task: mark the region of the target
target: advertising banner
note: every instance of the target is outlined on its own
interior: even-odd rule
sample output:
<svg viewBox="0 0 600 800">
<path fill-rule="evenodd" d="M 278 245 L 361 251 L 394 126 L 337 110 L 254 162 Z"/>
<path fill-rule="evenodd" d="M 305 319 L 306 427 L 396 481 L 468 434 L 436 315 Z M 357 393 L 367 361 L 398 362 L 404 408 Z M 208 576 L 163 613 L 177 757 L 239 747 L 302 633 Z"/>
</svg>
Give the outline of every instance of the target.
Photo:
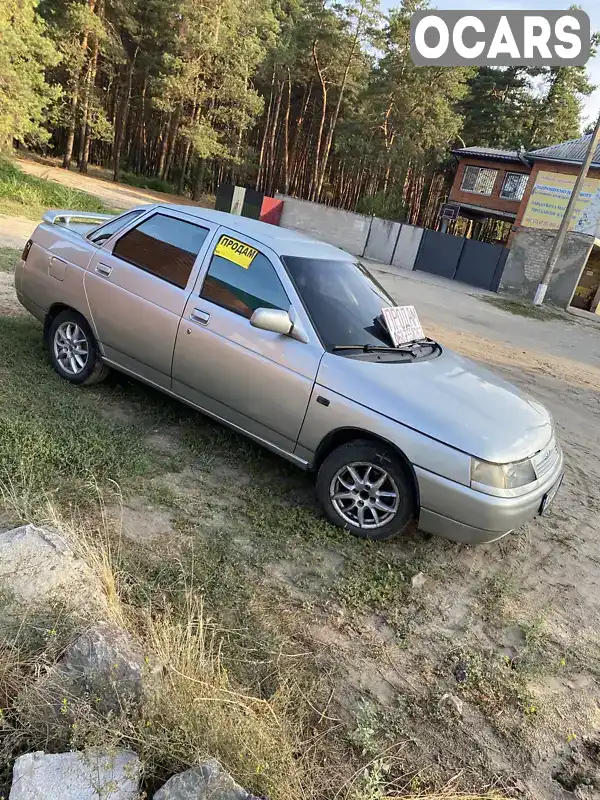
<svg viewBox="0 0 600 800">
<path fill-rule="evenodd" d="M 531 227 L 549 230 L 557 230 L 563 217 L 576 180 L 576 176 L 546 171 L 539 171 L 521 225 L 525 227 Z M 588 178 L 585 182 L 577 203 L 571 224 L 569 229 L 597 237 L 600 220 L 600 179 Z"/>
</svg>

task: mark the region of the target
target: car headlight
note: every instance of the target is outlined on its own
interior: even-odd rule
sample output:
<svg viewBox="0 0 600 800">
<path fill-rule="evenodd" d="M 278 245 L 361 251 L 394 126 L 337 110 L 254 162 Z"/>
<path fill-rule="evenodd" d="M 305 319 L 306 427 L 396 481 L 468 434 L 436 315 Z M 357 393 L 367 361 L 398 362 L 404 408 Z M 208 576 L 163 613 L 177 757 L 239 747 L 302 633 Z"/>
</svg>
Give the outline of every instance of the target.
<svg viewBox="0 0 600 800">
<path fill-rule="evenodd" d="M 500 489 L 513 489 L 521 487 L 536 481 L 536 475 L 531 460 L 527 459 L 521 461 L 505 464 L 499 464 L 471 458 L 471 483 L 476 483 Z"/>
</svg>

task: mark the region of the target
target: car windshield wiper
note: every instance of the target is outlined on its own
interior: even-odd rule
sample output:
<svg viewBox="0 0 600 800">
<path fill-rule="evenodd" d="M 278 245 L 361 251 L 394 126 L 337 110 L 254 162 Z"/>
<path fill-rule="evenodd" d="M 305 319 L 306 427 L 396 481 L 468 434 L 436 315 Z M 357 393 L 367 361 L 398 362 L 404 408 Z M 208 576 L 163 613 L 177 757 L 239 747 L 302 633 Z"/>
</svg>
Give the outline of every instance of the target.
<svg viewBox="0 0 600 800">
<path fill-rule="evenodd" d="M 360 350 L 365 353 L 374 352 L 399 352 L 411 354 L 415 354 L 415 349 L 420 347 L 427 346 L 439 349 L 440 345 L 436 342 L 428 338 L 423 339 L 415 340 L 395 347 L 366 344 L 358 345 L 337 345 L 332 348 L 332 352 L 348 350 Z"/>
<path fill-rule="evenodd" d="M 413 351 L 412 347 L 404 345 L 398 347 L 373 345 L 369 344 L 364 344 L 360 345 L 337 345 L 332 348 L 332 352 L 351 350 L 360 350 L 365 353 L 374 352 L 397 352 L 412 353 Z"/>
</svg>

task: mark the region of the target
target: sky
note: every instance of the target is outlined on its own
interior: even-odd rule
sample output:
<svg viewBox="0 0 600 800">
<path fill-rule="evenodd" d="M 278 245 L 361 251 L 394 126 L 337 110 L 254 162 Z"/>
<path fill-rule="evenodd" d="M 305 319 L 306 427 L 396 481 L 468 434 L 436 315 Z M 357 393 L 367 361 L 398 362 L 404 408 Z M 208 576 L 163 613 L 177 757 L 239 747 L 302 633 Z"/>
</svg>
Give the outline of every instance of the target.
<svg viewBox="0 0 600 800">
<path fill-rule="evenodd" d="M 431 0 L 431 6 L 443 10 L 464 10 L 469 11 L 484 10 L 567 10 L 574 0 L 457 0 Z M 583 112 L 583 127 L 587 127 L 590 122 L 594 122 L 600 113 L 600 53 L 588 62 L 587 67 L 593 84 L 599 86 L 589 98 L 585 98 Z M 576 0 L 576 4 L 590 16 L 592 32 L 600 30 L 600 0 Z M 398 4 L 392 0 L 384 0 L 384 6 L 393 7 Z"/>
</svg>

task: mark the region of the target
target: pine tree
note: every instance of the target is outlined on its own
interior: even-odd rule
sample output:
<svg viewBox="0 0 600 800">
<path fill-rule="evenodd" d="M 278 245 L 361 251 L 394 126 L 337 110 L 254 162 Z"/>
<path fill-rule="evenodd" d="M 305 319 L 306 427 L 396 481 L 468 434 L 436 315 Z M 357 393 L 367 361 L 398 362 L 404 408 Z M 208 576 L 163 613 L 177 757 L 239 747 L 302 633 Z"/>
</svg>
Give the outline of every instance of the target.
<svg viewBox="0 0 600 800">
<path fill-rule="evenodd" d="M 0 148 L 5 147 L 14 139 L 21 141 L 38 141 L 47 139 L 50 135 L 42 126 L 49 108 L 60 96 L 60 87 L 50 87 L 45 78 L 45 69 L 58 63 L 58 54 L 47 36 L 44 23 L 36 12 L 36 0 L 0 0 Z"/>
</svg>

